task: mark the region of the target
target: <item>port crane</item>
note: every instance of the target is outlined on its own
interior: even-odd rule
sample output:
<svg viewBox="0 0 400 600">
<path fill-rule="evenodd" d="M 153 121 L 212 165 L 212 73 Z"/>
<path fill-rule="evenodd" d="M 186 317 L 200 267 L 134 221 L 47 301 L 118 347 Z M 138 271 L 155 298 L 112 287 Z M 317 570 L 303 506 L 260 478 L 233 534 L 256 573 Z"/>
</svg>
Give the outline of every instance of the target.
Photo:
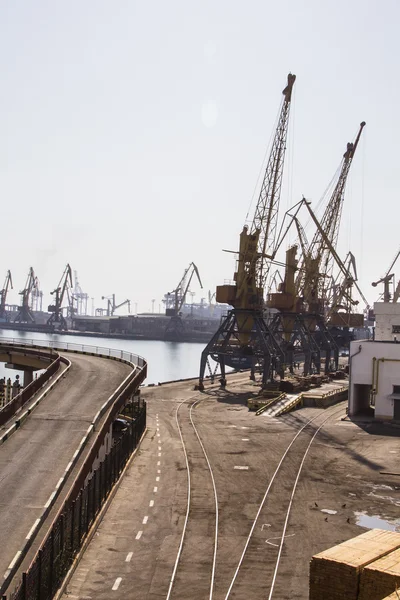
<svg viewBox="0 0 400 600">
<path fill-rule="evenodd" d="M 76 303 L 76 313 L 79 315 L 87 315 L 87 307 L 89 296 L 87 293 L 84 293 L 79 283 L 77 271 L 75 269 L 74 274 L 74 286 L 72 291 L 72 295 L 73 299 Z"/>
<path fill-rule="evenodd" d="M 118 304 L 116 304 L 115 299 L 115 294 L 110 295 L 112 296 L 102 296 L 102 300 L 107 300 L 107 303 L 106 316 L 113 316 L 116 310 L 126 305 L 128 306 L 128 312 L 130 312 L 130 301 L 131 300 L 127 299 L 122 302 Z"/>
<path fill-rule="evenodd" d="M 181 316 L 181 312 L 186 300 L 186 297 L 191 283 L 195 274 L 201 288 L 203 287 L 198 269 L 194 262 L 191 262 L 184 272 L 183 275 L 175 289 L 171 292 L 167 293 L 164 298 L 165 306 L 165 315 L 171 317 L 166 327 L 164 335 L 165 340 L 170 341 L 176 341 L 182 339 L 184 331 L 184 324 Z"/>
<path fill-rule="evenodd" d="M 55 303 L 48 306 L 48 310 L 51 314 L 47 321 L 48 325 L 59 324 L 59 330 L 67 330 L 68 328 L 67 322 L 62 313 L 62 306 L 65 298 L 68 298 L 68 311 L 71 317 L 73 313 L 72 282 L 72 271 L 70 265 L 67 264 L 57 287 L 51 292 L 51 295 L 55 295 Z"/>
<path fill-rule="evenodd" d="M 34 292 L 38 290 L 38 280 L 36 276 L 32 267 L 30 267 L 24 290 L 18 293 L 22 296 L 22 302 L 20 307 L 14 320 L 14 322 L 29 323 L 36 323 L 30 306 L 31 297 Z"/>
<path fill-rule="evenodd" d="M 393 295 L 393 300 L 390 290 L 390 284 L 395 284 L 394 277 L 395 277 L 393 272 L 391 272 L 396 262 L 400 255 L 400 248 L 394 258 L 391 264 L 384 277 L 377 281 L 372 283 L 372 287 L 377 287 L 380 283 L 384 283 L 383 302 L 387 303 L 392 302 L 397 302 L 400 296 L 400 279 L 397 285 Z"/>
<path fill-rule="evenodd" d="M 293 86 L 297 76 L 289 73 L 286 86 L 282 92 L 283 98 L 277 125 L 260 192 L 251 226 L 245 225 L 240 235 L 236 271 L 234 275 L 234 284 L 217 286 L 216 302 L 229 304 L 232 308 L 202 353 L 200 366 L 199 389 L 204 390 L 204 373 L 210 357 L 219 364 L 221 373 L 220 383 L 223 388 L 226 384 L 225 365 L 241 368 L 251 368 L 251 376 L 254 380 L 256 364 L 262 371 L 262 384 L 264 388 L 284 358 L 281 348 L 274 338 L 264 318 L 264 288 L 269 271 L 275 243 L 288 128 Z"/>
<path fill-rule="evenodd" d="M 0 292 L 0 319 L 8 320 L 6 308 L 6 304 L 7 296 L 9 288 L 13 289 L 12 278 L 10 269 L 9 271 L 8 269 L 3 287 L 3 288 Z"/>
</svg>

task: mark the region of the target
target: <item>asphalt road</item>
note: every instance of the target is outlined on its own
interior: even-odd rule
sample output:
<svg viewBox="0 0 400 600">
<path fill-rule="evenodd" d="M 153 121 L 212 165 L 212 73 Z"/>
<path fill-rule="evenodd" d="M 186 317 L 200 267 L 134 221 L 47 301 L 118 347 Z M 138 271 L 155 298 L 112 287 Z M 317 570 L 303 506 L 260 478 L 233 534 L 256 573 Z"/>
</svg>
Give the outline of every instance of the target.
<svg viewBox="0 0 400 600">
<path fill-rule="evenodd" d="M 45 505 L 68 464 L 93 418 L 100 407 L 130 372 L 129 366 L 119 362 L 91 356 L 67 354 L 72 364 L 68 373 L 43 400 L 23 424 L 0 448 L 0 577 L 5 572 L 16 553 L 23 546 L 25 538 L 35 522 L 41 516 Z"/>
<path fill-rule="evenodd" d="M 214 510 L 210 497 L 209 473 L 189 433 L 187 415 L 183 415 L 184 436 L 192 456 L 189 462 L 196 467 L 192 483 L 194 496 L 206 494 L 203 512 L 197 504 L 189 517 L 192 521 L 182 551 L 183 560 L 170 596 L 168 591 L 186 515 L 187 489 L 186 463 L 175 418 L 177 406 L 184 400 L 196 396 L 191 383 L 187 382 L 143 390 L 148 403 L 148 431 L 139 451 L 127 470 L 111 504 L 66 588 L 63 600 L 163 600 L 206 600 L 211 576 L 210 559 L 213 550 Z M 305 463 L 296 493 L 273 596 L 274 600 L 308 599 L 308 564 L 313 554 L 364 532 L 356 523 L 356 512 L 363 511 L 397 519 L 400 492 L 396 478 L 380 475 L 380 470 L 395 470 L 399 449 L 398 432 L 387 426 L 361 425 L 340 420 L 345 413 L 338 415 L 338 407 L 332 407 L 336 414 L 318 436 Z M 249 384 L 233 391 L 229 390 L 205 397 L 194 411 L 194 418 L 206 447 L 215 476 L 219 508 L 219 539 L 213 600 L 224 600 L 265 490 L 284 451 L 304 422 L 318 414 L 327 416 L 330 410 L 302 409 L 277 419 L 256 416 L 245 407 L 245 398 L 251 391 Z M 258 522 L 255 532 L 259 543 L 251 548 L 249 578 L 245 589 L 239 580 L 228 600 L 265 600 L 268 596 L 282 530 L 281 526 L 299 463 L 296 450 L 288 457 L 283 477 L 272 487 L 262 522 Z M 323 513 L 322 509 L 334 510 L 334 514 Z"/>
</svg>

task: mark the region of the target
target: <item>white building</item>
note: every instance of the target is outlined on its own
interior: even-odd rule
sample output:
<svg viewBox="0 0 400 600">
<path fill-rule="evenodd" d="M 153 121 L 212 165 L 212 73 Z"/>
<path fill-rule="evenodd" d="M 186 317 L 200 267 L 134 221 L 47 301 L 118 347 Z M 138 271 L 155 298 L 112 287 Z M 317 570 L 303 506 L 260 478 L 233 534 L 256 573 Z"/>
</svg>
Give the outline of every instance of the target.
<svg viewBox="0 0 400 600">
<path fill-rule="evenodd" d="M 349 359 L 350 367 L 349 396 L 349 415 L 353 416 L 363 414 L 375 414 L 375 418 L 382 420 L 400 420 L 400 304 L 394 303 L 375 303 L 374 308 L 376 320 L 374 340 L 359 340 L 351 342 Z"/>
</svg>

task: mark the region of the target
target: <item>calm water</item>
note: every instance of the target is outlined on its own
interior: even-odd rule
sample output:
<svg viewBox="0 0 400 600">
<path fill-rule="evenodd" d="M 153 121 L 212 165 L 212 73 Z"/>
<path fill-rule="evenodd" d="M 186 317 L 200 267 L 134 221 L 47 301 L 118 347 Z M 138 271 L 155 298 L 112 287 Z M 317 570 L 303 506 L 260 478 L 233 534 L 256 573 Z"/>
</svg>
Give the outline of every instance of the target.
<svg viewBox="0 0 400 600">
<path fill-rule="evenodd" d="M 14 338 L 22 341 L 32 339 L 58 341 L 124 350 L 143 356 L 148 362 L 148 376 L 145 383 L 155 383 L 191 377 L 197 377 L 199 373 L 200 355 L 206 344 L 198 343 L 180 343 L 159 341 L 127 340 L 122 340 L 110 338 L 97 338 L 82 336 L 71 336 L 59 334 L 50 334 L 12 330 L 0 330 L 0 338 Z M 6 369 L 0 362 L 0 376 L 13 377 L 18 372 Z"/>
</svg>

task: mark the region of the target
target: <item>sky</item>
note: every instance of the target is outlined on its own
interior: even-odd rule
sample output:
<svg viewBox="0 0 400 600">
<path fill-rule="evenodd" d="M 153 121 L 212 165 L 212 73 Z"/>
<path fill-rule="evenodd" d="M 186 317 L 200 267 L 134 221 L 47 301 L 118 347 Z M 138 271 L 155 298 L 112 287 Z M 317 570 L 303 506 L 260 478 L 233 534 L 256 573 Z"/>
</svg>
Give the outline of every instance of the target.
<svg viewBox="0 0 400 600">
<path fill-rule="evenodd" d="M 379 289 L 370 286 L 386 272 L 399 247 L 399 193 L 398 157 L 400 81 L 398 77 L 400 5 L 397 0 L 281 0 L 201 0 L 138 1 L 74 0 L 59 3 L 52 0 L 11 0 L 0 2 L 0 65 L 2 80 L 0 99 L 0 190 L 2 211 L 0 245 L 0 280 L 10 268 L 15 286 L 7 301 L 18 303 L 31 265 L 39 279 L 46 305 L 68 262 L 78 274 L 80 285 L 98 307 L 106 307 L 101 297 L 115 294 L 117 303 L 129 298 L 139 312 L 162 309 L 162 296 L 174 289 L 191 261 L 197 265 L 204 286 L 192 285 L 195 303 L 234 275 L 234 257 L 221 249 L 237 250 L 246 215 L 251 221 L 261 182 L 257 180 L 272 135 L 288 72 L 296 73 L 280 212 L 281 216 L 304 195 L 316 207 L 337 169 L 348 142 L 355 138 L 361 121 L 367 121 L 348 180 L 338 247 L 343 259 L 349 249 L 356 256 L 360 286 L 369 302 L 377 300 Z"/>
</svg>

